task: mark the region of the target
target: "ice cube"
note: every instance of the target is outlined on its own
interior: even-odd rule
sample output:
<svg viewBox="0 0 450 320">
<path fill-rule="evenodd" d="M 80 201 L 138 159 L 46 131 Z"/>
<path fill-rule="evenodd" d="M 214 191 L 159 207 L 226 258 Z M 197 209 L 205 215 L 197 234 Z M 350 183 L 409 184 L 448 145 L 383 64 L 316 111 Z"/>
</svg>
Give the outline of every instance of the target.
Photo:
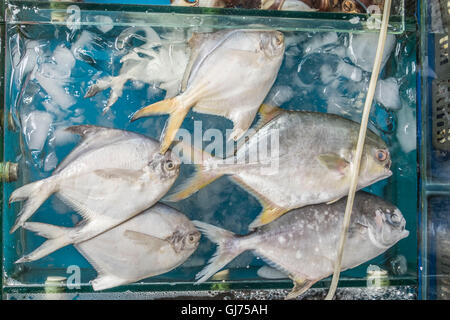
<svg viewBox="0 0 450 320">
<path fill-rule="evenodd" d="M 349 42 L 349 46 L 347 49 L 347 55 L 351 60 L 355 64 L 362 68 L 364 71 L 372 72 L 373 67 L 377 48 L 379 35 L 376 33 L 364 33 L 362 34 L 350 34 Z M 381 69 L 384 67 L 390 56 L 396 44 L 396 39 L 395 35 L 387 34 L 386 41 L 382 58 Z"/>
<path fill-rule="evenodd" d="M 58 159 L 55 153 L 56 152 L 50 152 L 46 157 L 44 161 L 44 171 L 50 171 L 57 167 L 58 161 Z"/>
<path fill-rule="evenodd" d="M 375 100 L 382 104 L 382 105 L 388 109 L 398 110 L 401 106 L 399 91 L 399 86 L 395 78 L 389 78 L 384 80 L 378 80 L 376 89 L 375 94 Z"/>
<path fill-rule="evenodd" d="M 398 119 L 397 124 L 397 132 L 396 136 L 404 153 L 408 153 L 411 151 L 416 149 L 416 141 L 417 137 L 416 132 L 416 128 L 415 109 L 409 107 L 405 102 L 402 107 L 397 114 Z"/>
<path fill-rule="evenodd" d="M 77 137 L 77 136 L 65 130 L 67 126 L 58 126 L 54 132 L 55 144 L 55 145 L 59 146 L 74 142 L 76 141 Z"/>
<path fill-rule="evenodd" d="M 280 106 L 286 102 L 292 99 L 294 95 L 293 89 L 291 87 L 287 86 L 275 86 L 270 92 L 265 102 L 266 103 L 270 105 L 276 106 Z"/>
<path fill-rule="evenodd" d="M 75 104 L 75 99 L 64 89 L 62 85 L 65 82 L 61 82 L 61 79 L 56 78 L 52 78 L 60 72 L 55 68 L 53 66 L 49 66 L 49 68 L 45 68 L 40 72 L 36 72 L 35 77 L 38 82 L 48 95 L 53 101 L 55 103 L 61 107 L 61 108 L 66 109 Z M 55 74 L 54 72 L 50 70 L 54 70 Z"/>
<path fill-rule="evenodd" d="M 320 67 L 320 78 L 322 82 L 322 83 L 327 84 L 331 82 L 336 78 L 334 73 L 333 70 L 330 65 L 326 64 L 325 64 Z"/>
<path fill-rule="evenodd" d="M 336 72 L 338 75 L 353 81 L 359 82 L 362 78 L 362 70 L 358 68 L 343 61 L 339 61 Z"/>
<path fill-rule="evenodd" d="M 22 117 L 23 124 L 24 122 L 23 131 L 27 144 L 30 150 L 41 151 L 46 141 L 53 118 L 49 113 L 42 111 L 32 111 L 23 118 Z"/>
<path fill-rule="evenodd" d="M 58 66 L 58 68 L 65 70 L 67 75 L 70 76 L 71 72 L 71 70 L 75 65 L 75 59 L 71 51 L 67 48 L 63 46 L 59 46 L 54 50 L 53 55 L 53 59 L 56 63 Z"/>
<path fill-rule="evenodd" d="M 327 33 L 321 34 L 317 34 L 313 35 L 312 39 L 306 42 L 304 46 L 304 52 L 305 54 L 309 54 L 326 45 L 335 43 L 338 41 L 338 37 L 336 32 L 329 32 Z"/>
</svg>

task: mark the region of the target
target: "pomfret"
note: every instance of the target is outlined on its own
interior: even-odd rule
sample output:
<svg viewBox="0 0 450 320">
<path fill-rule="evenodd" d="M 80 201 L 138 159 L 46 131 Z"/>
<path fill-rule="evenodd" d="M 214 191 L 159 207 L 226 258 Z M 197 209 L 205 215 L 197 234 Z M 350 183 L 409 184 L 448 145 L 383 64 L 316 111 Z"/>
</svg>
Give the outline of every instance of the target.
<svg viewBox="0 0 450 320">
<path fill-rule="evenodd" d="M 263 207 L 262 213 L 249 227 L 253 228 L 268 223 L 290 210 L 308 205 L 335 201 L 348 194 L 351 176 L 350 166 L 356 149 L 359 130 L 359 123 L 331 114 L 301 111 L 289 111 L 263 105 L 260 111 L 262 118 L 260 128 L 240 147 L 232 158 L 219 159 L 205 153 L 196 158 L 203 162 L 197 165 L 197 172 L 177 189 L 179 190 L 165 199 L 176 201 L 187 197 L 223 175 L 230 175 L 232 180 L 257 197 Z M 363 153 L 358 184 L 358 190 L 392 175 L 390 168 L 391 163 L 389 151 L 384 141 L 368 129 Z M 248 156 L 254 160 L 247 160 Z"/>
<path fill-rule="evenodd" d="M 250 126 L 260 106 L 276 79 L 284 54 L 284 37 L 282 33 L 277 31 L 237 30 L 223 30 L 212 33 L 198 33 L 193 35 L 189 42 L 191 49 L 191 55 L 181 84 L 182 88 L 182 93 L 173 98 L 162 101 L 143 108 L 133 115 L 132 121 L 142 117 L 160 114 L 170 114 L 161 142 L 161 153 L 166 152 L 174 138 L 186 115 L 191 108 L 196 112 L 222 116 L 232 121 L 234 126 L 230 139 L 239 139 Z"/>
<path fill-rule="evenodd" d="M 345 210 L 347 198 L 344 198 L 330 205 L 325 204 L 313 205 L 293 210 L 274 221 L 257 229 L 248 235 L 242 236 L 199 221 L 193 221 L 196 226 L 212 241 L 218 245 L 217 252 L 206 267 L 196 276 L 199 282 L 204 282 L 245 250 L 252 250 L 257 255 L 265 259 L 268 263 L 289 276 L 294 282 L 294 288 L 286 298 L 294 298 L 303 293 L 318 281 L 331 275 L 334 269 Z M 378 197 L 361 191 L 356 194 L 347 241 L 344 250 L 342 265 L 342 270 L 353 268 L 381 254 L 400 240 L 408 236 L 410 231 L 405 230 L 406 222 L 398 208 Z"/>
<path fill-rule="evenodd" d="M 70 132 L 82 135 L 82 140 L 76 148 L 62 161 L 49 178 L 30 183 L 14 191 L 10 198 L 9 203 L 26 200 L 11 231 L 12 233 L 25 222 L 42 204 L 46 199 L 54 193 L 67 204 L 78 212 L 84 219 L 82 226 L 75 234 L 64 234 L 59 238 L 48 241 L 31 254 L 22 258 L 20 262 L 35 260 L 71 243 L 78 243 L 89 239 L 125 221 L 156 203 L 166 194 L 178 176 L 179 172 L 180 160 L 169 151 L 163 156 L 158 153 L 159 143 L 152 139 L 136 133 L 120 130 L 87 125 L 68 127 Z"/>
<path fill-rule="evenodd" d="M 102 290 L 135 282 L 150 277 L 165 273 L 177 267 L 187 260 L 196 249 L 201 235 L 190 221 L 181 213 L 163 204 L 156 205 L 125 222 L 93 238 L 75 245 L 76 249 L 91 263 L 98 273 L 98 277 L 91 282 L 94 290 Z M 84 227 L 65 228 L 42 223 L 26 222 L 23 227 L 49 239 L 58 238 L 62 234 L 74 234 L 80 231 Z"/>
</svg>

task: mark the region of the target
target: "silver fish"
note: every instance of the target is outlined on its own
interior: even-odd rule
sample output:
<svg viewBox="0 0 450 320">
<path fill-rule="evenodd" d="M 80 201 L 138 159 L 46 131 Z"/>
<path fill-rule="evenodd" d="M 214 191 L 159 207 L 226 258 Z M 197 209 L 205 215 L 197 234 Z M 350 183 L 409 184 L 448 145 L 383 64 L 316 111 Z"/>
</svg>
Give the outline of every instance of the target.
<svg viewBox="0 0 450 320">
<path fill-rule="evenodd" d="M 177 189 L 179 190 L 165 199 L 176 201 L 187 197 L 223 175 L 230 175 L 232 180 L 237 183 L 257 198 L 263 207 L 263 211 L 249 227 L 253 228 L 268 223 L 290 210 L 308 205 L 336 201 L 348 194 L 351 176 L 350 166 L 356 147 L 360 124 L 333 114 L 299 111 L 288 111 L 264 105 L 260 109 L 262 119 L 259 130 L 238 148 L 235 156 L 225 159 L 215 158 L 208 154 L 202 154 L 198 159 L 203 159 L 200 164 L 196 164 L 197 172 Z M 368 130 L 363 153 L 358 184 L 358 190 L 392 175 L 390 168 L 391 163 L 389 151 L 384 141 L 372 131 Z M 246 160 L 250 153 L 254 160 Z M 267 152 L 260 152 L 261 148 L 267 148 Z M 274 139 L 277 143 L 272 146 Z"/>
<path fill-rule="evenodd" d="M 48 241 L 32 253 L 22 258 L 18 262 L 34 261 L 68 244 L 81 242 L 89 239 L 113 227 L 118 225 L 153 205 L 163 197 L 171 187 L 179 173 L 180 160 L 169 151 L 163 156 L 158 153 L 159 142 L 136 133 L 125 131 L 88 125 L 72 126 L 66 130 L 82 136 L 82 140 L 79 144 L 58 166 L 50 177 L 25 185 L 14 191 L 9 199 L 9 203 L 26 200 L 11 231 L 13 232 L 32 216 L 32 215 L 53 192 L 67 204 L 78 212 L 84 219 L 82 227 L 74 233 L 63 234 L 58 238 Z"/>
<path fill-rule="evenodd" d="M 216 253 L 209 263 L 196 277 L 199 283 L 205 281 L 226 265 L 237 256 L 247 250 L 251 250 L 264 259 L 271 265 L 290 277 L 294 283 L 294 288 L 286 298 L 290 299 L 299 296 L 311 287 L 314 283 L 331 275 L 334 269 L 347 199 L 345 197 L 332 205 L 322 204 L 309 206 L 291 211 L 274 221 L 257 229 L 248 235 L 240 236 L 214 226 L 198 221 L 192 221 L 209 239 L 218 245 Z M 409 231 L 405 230 L 406 222 L 398 208 L 378 197 L 361 191 L 356 194 L 347 241 L 344 250 L 341 270 L 353 268 L 380 255 L 399 241 L 409 235 Z"/>
<path fill-rule="evenodd" d="M 76 249 L 84 256 L 97 271 L 98 277 L 91 282 L 94 290 L 102 290 L 135 282 L 150 277 L 165 273 L 175 268 L 185 262 L 197 248 L 201 234 L 186 216 L 174 209 L 162 204 L 156 205 L 125 222 L 93 238 L 75 245 Z M 64 234 L 74 234 L 82 230 L 82 226 L 71 228 L 60 227 L 42 223 L 26 222 L 23 227 L 49 239 L 57 239 Z"/>
<path fill-rule="evenodd" d="M 167 92 L 165 98 L 171 98 L 178 94 L 181 82 L 188 60 L 188 52 L 186 42 L 181 40 L 161 40 L 160 36 L 150 27 L 133 27 L 127 29 L 118 37 L 117 42 L 122 49 L 124 40 L 131 37 L 138 37 L 137 32 L 142 30 L 145 35 L 143 38 L 144 44 L 139 47 L 134 48 L 121 58 L 120 62 L 123 63 L 118 76 L 107 76 L 99 79 L 89 87 L 85 95 L 85 98 L 93 97 L 99 92 L 111 87 L 111 90 L 104 112 L 108 111 L 111 107 L 122 95 L 124 85 L 128 81 L 138 81 L 157 86 Z"/>
<path fill-rule="evenodd" d="M 284 37 L 282 33 L 277 31 L 237 30 L 224 30 L 211 33 L 198 33 L 193 35 L 189 42 L 191 49 L 191 55 L 181 84 L 183 92 L 174 98 L 164 100 L 143 108 L 136 112 L 132 117 L 132 121 L 142 117 L 161 114 L 170 114 L 168 123 L 163 134 L 160 150 L 162 154 L 168 149 L 185 117 L 191 108 L 196 112 L 222 116 L 232 121 L 234 125 L 233 131 L 230 137 L 236 140 L 244 134 L 250 126 L 260 106 L 276 79 L 284 54 Z"/>
</svg>

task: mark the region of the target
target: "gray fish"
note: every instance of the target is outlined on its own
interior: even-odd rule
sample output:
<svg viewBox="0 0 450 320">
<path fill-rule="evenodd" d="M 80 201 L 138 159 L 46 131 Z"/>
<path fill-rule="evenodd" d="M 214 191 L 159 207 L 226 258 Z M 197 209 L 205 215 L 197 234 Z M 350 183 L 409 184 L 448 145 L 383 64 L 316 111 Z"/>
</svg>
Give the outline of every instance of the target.
<svg viewBox="0 0 450 320">
<path fill-rule="evenodd" d="M 351 176 L 350 166 L 355 152 L 359 131 L 359 123 L 331 114 L 301 111 L 289 111 L 263 105 L 260 111 L 262 118 L 259 128 L 237 151 L 235 156 L 225 159 L 219 159 L 207 154 L 203 154 L 197 157 L 201 163 L 197 165 L 197 173 L 179 187 L 177 191 L 168 198 L 169 201 L 177 201 L 185 198 L 223 175 L 230 175 L 232 180 L 254 195 L 264 207 L 262 213 L 249 227 L 253 228 L 268 223 L 290 210 L 308 205 L 336 201 L 348 194 Z M 358 183 L 359 190 L 391 175 L 390 167 L 391 163 L 389 151 L 384 140 L 368 129 L 363 153 Z"/>
<path fill-rule="evenodd" d="M 294 281 L 294 287 L 287 297 L 288 299 L 296 297 L 308 290 L 314 283 L 331 275 L 334 269 L 347 198 L 344 198 L 330 205 L 322 204 L 309 206 L 299 209 L 293 210 L 272 222 L 259 228 L 245 236 L 236 235 L 230 232 L 202 222 L 192 221 L 209 239 L 218 245 L 216 253 L 210 261 L 209 265 L 202 270 L 196 277 L 199 283 L 205 281 L 226 265 L 237 256 L 247 250 L 253 250 L 255 254 L 263 258 L 272 266 L 289 276 Z M 361 191 L 356 194 L 350 225 L 342 262 L 342 270 L 353 268 L 378 256 L 399 241 L 409 235 L 409 231 L 405 230 L 406 222 L 398 208 L 378 197 Z"/>
<path fill-rule="evenodd" d="M 236 140 L 244 134 L 250 126 L 260 106 L 276 79 L 284 54 L 284 37 L 282 33 L 277 31 L 245 30 L 223 30 L 212 33 L 198 33 L 193 35 L 189 42 L 191 54 L 181 85 L 182 93 L 175 97 L 158 102 L 141 109 L 133 115 L 132 121 L 142 117 L 161 114 L 170 114 L 168 123 L 163 134 L 160 150 L 162 154 L 168 149 L 185 117 L 191 108 L 196 112 L 221 116 L 231 120 L 234 126 L 230 139 Z"/>
<path fill-rule="evenodd" d="M 165 273 L 175 268 L 185 262 L 197 248 L 201 234 L 186 216 L 174 209 L 162 204 L 156 205 L 125 222 L 93 238 L 75 245 L 76 249 L 84 256 L 97 271 L 98 277 L 91 282 L 94 290 L 102 290 L 135 282 L 150 277 Z M 42 223 L 26 222 L 23 227 L 51 240 L 56 239 L 65 234 L 73 234 L 82 230 L 82 226 L 71 228 L 60 227 Z"/>
<path fill-rule="evenodd" d="M 54 193 L 84 218 L 82 227 L 73 233 L 63 234 L 59 237 L 46 242 L 31 254 L 24 257 L 17 262 L 34 261 L 68 244 L 81 242 L 89 239 L 125 221 L 153 205 L 161 199 L 171 187 L 178 176 L 179 172 L 180 160 L 169 151 L 164 155 L 159 154 L 159 143 L 153 139 L 131 132 L 88 125 L 81 125 L 67 128 L 70 132 L 82 135 L 82 140 L 79 144 L 59 165 L 50 177 L 23 186 L 12 193 L 9 203 L 26 200 L 11 231 L 13 232 L 32 216 L 45 200 Z"/>
</svg>

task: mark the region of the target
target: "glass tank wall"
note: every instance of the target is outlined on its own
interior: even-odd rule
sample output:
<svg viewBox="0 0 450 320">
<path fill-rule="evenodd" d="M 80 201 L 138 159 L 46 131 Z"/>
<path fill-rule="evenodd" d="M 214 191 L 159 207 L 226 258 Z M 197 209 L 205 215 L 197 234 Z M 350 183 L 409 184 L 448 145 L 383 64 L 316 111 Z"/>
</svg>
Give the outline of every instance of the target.
<svg viewBox="0 0 450 320">
<path fill-rule="evenodd" d="M 449 123 L 448 119 L 449 101 L 449 81 L 450 71 L 448 42 L 450 17 L 449 13 L 450 3 L 446 1 L 431 1 L 421 6 L 421 52 L 422 66 L 421 71 L 422 93 L 421 97 L 422 111 L 421 123 L 424 130 L 420 136 L 421 142 L 420 162 L 421 168 L 421 209 L 423 213 L 419 222 L 421 239 L 420 246 L 420 297 L 424 299 L 450 299 L 450 271 L 449 248 L 450 230 L 449 201 L 450 197 L 449 180 L 449 142 L 448 135 Z"/>
<path fill-rule="evenodd" d="M 56 3 L 12 1 L 5 7 L 5 71 L 5 101 L 3 121 L 4 161 L 18 165 L 18 180 L 3 183 L 2 235 L 3 265 L 3 298 L 43 298 L 46 292 L 65 292 L 67 298 L 193 296 L 223 296 L 232 293 L 237 298 L 283 298 L 292 286 L 292 281 L 276 272 L 249 251 L 239 256 L 212 278 L 200 285 L 194 285 L 196 274 L 204 268 L 217 247 L 203 235 L 196 251 L 182 264 L 170 272 L 95 293 L 89 282 L 97 276 L 96 270 L 71 244 L 33 262 L 15 263 L 19 258 L 37 248 L 46 239 L 22 228 L 13 233 L 9 232 L 23 203 L 8 204 L 8 200 L 14 190 L 28 183 L 47 178 L 80 141 L 78 136 L 65 131 L 68 126 L 89 124 L 132 131 L 159 140 L 168 116 L 155 116 L 131 122 L 130 117 L 140 108 L 164 99 L 182 77 L 188 60 L 187 43 L 193 32 L 209 32 L 225 29 L 275 29 L 284 33 L 285 45 L 284 57 L 275 82 L 264 102 L 289 110 L 313 111 L 334 114 L 360 123 L 378 38 L 376 19 L 364 14 L 356 14 L 178 7 L 143 5 L 110 5 L 90 3 Z M 403 15 L 403 1 L 394 1 L 382 69 L 368 126 L 386 142 L 392 159 L 392 176 L 364 189 L 399 207 L 404 217 L 409 236 L 375 258 L 342 273 L 337 298 L 384 298 L 409 299 L 417 297 L 418 273 L 418 200 L 416 104 L 417 84 L 417 38 L 414 18 Z M 200 220 L 240 234 L 247 234 L 249 225 L 261 211 L 261 205 L 253 195 L 223 176 L 186 199 L 177 202 L 161 201 L 185 214 L 191 220 Z M 81 221 L 80 215 L 53 194 L 40 206 L 30 220 L 72 228 Z M 226 134 L 233 124 L 224 118 L 190 111 L 180 127 L 200 136 L 205 150 L 212 142 L 211 132 Z M 331 277 L 317 282 L 302 298 L 324 297 Z M 180 174 L 171 190 L 180 186 L 193 174 L 194 166 L 186 164 L 181 166 Z M 90 86 L 105 83 L 96 95 L 86 98 Z M 443 206 L 439 197 L 429 199 L 432 206 Z M 51 287 L 51 281 L 60 282 L 61 287 Z M 445 240 L 436 252 L 445 250 Z M 435 268 L 449 268 L 443 264 Z M 374 280 L 374 274 L 383 276 Z"/>
</svg>

